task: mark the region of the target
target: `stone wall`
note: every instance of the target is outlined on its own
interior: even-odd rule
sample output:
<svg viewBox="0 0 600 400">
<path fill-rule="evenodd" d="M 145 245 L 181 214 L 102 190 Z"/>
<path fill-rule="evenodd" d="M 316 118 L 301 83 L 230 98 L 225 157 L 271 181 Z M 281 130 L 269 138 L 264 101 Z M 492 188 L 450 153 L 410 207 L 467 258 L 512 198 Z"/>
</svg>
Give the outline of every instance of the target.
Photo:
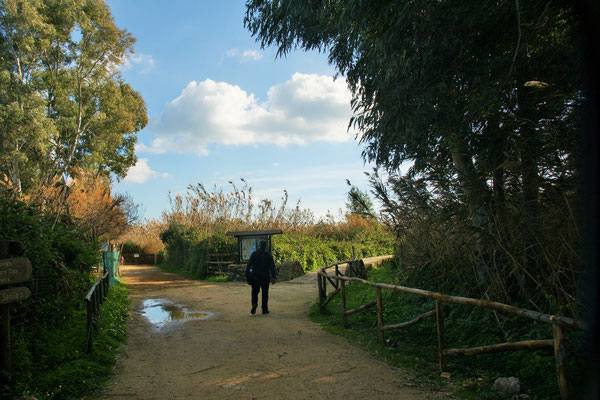
<svg viewBox="0 0 600 400">
<path fill-rule="evenodd" d="M 372 257 L 355 260 L 353 260 L 348 263 L 348 267 L 346 271 L 346 276 L 350 276 L 358 277 L 363 279 L 367 279 L 367 272 L 372 268 L 376 268 L 384 262 L 393 258 L 393 255 L 386 255 L 384 256 Z"/>
</svg>

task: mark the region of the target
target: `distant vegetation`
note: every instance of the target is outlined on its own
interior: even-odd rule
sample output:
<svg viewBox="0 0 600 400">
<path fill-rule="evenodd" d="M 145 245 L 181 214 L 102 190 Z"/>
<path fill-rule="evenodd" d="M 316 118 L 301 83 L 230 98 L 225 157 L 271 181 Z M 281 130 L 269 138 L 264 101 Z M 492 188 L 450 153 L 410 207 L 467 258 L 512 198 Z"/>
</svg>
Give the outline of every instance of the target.
<svg viewBox="0 0 600 400">
<path fill-rule="evenodd" d="M 330 215 L 317 220 L 310 210 L 302 209 L 299 202 L 291 209 L 287 204 L 287 195 L 285 191 L 279 203 L 269 199 L 264 199 L 255 204 L 252 189 L 242 179 L 242 187 L 232 183 L 230 192 L 216 186 L 210 190 L 200 184 L 189 186 L 187 193 L 171 198 L 171 209 L 163 212 L 165 228 L 159 235 L 166 247 L 167 263 L 172 267 L 176 267 L 193 276 L 204 278 L 206 274 L 206 258 L 208 253 L 237 253 L 237 240 L 224 234 L 229 231 L 281 229 L 285 234 L 273 237 L 273 254 L 277 262 L 293 260 L 299 261 L 305 270 L 312 270 L 345 259 L 393 253 L 394 235 L 383 225 L 358 213 L 349 213 L 340 221 Z"/>
</svg>

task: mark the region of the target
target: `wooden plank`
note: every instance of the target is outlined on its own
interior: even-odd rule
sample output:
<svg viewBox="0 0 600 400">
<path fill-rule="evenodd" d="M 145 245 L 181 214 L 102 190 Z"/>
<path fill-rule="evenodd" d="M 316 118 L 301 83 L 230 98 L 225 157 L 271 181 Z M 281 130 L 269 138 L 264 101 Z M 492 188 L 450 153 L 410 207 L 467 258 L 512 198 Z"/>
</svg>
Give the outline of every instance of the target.
<svg viewBox="0 0 600 400">
<path fill-rule="evenodd" d="M 553 340 L 528 340 L 530 341 L 512 342 L 504 343 L 492 345 L 469 348 L 447 349 L 443 350 L 443 354 L 446 356 L 459 356 L 457 355 L 471 356 L 490 353 L 495 353 L 507 351 L 526 350 L 549 349 L 553 348 Z"/>
<path fill-rule="evenodd" d="M 208 261 L 205 263 L 215 265 L 229 265 L 234 263 L 230 261 Z"/>
<path fill-rule="evenodd" d="M 0 290 L 0 304 L 6 304 L 27 299 L 31 294 L 28 288 L 24 287 L 15 287 L 17 288 L 12 288 Z"/>
<path fill-rule="evenodd" d="M 108 277 L 108 271 L 106 271 L 102 276 L 97 279 L 88 292 L 85 298 L 85 301 L 90 301 L 93 294 L 97 286 L 100 285 L 103 279 L 107 279 Z"/>
<path fill-rule="evenodd" d="M 318 293 L 319 301 L 321 308 L 323 305 L 324 299 L 322 291 L 322 282 L 321 284 L 322 276 L 318 274 L 317 274 L 317 279 Z"/>
<path fill-rule="evenodd" d="M 6 259 L 0 260 L 0 285 L 6 285 L 24 282 L 28 280 L 31 275 L 32 269 L 30 262 L 28 258 L 13 258 L 11 259 Z"/>
<path fill-rule="evenodd" d="M 561 327 L 555 324 L 553 326 L 553 344 L 558 383 L 562 400 L 568 399 L 569 393 L 568 389 L 567 372 L 566 351 L 564 343 L 564 336 Z"/>
<path fill-rule="evenodd" d="M 340 281 L 341 285 L 341 298 L 342 318 L 342 324 L 344 328 L 348 328 L 347 318 L 346 311 L 346 298 L 345 281 Z"/>
<path fill-rule="evenodd" d="M 436 314 L 436 310 L 433 310 L 421 315 L 410 321 L 393 325 L 384 326 L 383 329 L 386 330 L 391 330 L 404 328 L 415 324 L 426 318 L 427 318 Z"/>
</svg>

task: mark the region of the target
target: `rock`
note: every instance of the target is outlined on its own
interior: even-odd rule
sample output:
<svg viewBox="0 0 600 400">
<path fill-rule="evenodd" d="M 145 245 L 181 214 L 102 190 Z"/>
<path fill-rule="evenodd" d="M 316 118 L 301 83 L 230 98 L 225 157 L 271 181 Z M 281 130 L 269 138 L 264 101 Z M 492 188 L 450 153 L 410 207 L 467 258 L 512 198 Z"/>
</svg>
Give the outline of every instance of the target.
<svg viewBox="0 0 600 400">
<path fill-rule="evenodd" d="M 293 279 L 299 276 L 304 275 L 304 271 L 301 265 L 298 261 L 285 261 L 280 264 L 276 264 L 277 274 L 279 281 L 288 281 Z"/>
<path fill-rule="evenodd" d="M 440 376 L 443 378 L 448 379 L 452 378 L 451 377 L 451 374 L 447 372 L 442 372 Z"/>
<path fill-rule="evenodd" d="M 515 377 L 500 377 L 495 380 L 493 387 L 498 391 L 512 395 L 518 395 L 520 392 L 520 381 Z"/>
</svg>

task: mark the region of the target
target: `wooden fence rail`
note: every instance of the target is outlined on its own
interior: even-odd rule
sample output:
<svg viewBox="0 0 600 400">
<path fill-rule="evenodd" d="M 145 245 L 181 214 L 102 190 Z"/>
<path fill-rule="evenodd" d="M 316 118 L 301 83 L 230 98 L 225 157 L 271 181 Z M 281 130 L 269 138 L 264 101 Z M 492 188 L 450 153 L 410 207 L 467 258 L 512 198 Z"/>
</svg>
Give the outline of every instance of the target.
<svg viewBox="0 0 600 400">
<path fill-rule="evenodd" d="M 87 305 L 87 354 L 91 353 L 93 340 L 93 331 L 97 328 L 97 324 L 100 308 L 109 290 L 109 272 L 107 271 L 102 276 L 97 279 L 88 292 L 85 298 L 85 301 Z"/>
<path fill-rule="evenodd" d="M 437 327 L 440 370 L 447 371 L 447 358 L 451 356 L 466 355 L 464 356 L 519 350 L 554 349 L 556 370 L 561 399 L 568 399 L 568 389 L 566 375 L 566 351 L 564 343 L 562 327 L 585 329 L 585 322 L 562 316 L 550 315 L 497 302 L 479 299 L 447 295 L 430 291 L 390 284 L 371 282 L 358 277 L 344 276 L 339 267 L 343 265 L 351 265 L 356 264 L 358 260 L 350 260 L 329 265 L 320 269 L 317 276 L 318 293 L 321 309 L 325 308 L 336 294 L 341 293 L 342 323 L 346 329 L 348 325 L 346 316 L 377 306 L 378 337 L 380 344 L 385 344 L 385 331 L 404 328 L 415 324 L 426 318 L 435 316 Z M 487 309 L 531 319 L 537 321 L 552 324 L 553 334 L 553 339 L 503 343 L 472 348 L 448 349 L 444 329 L 444 318 L 443 307 L 444 303 L 457 304 Z M 435 309 L 419 316 L 410 321 L 392 325 L 384 325 L 383 314 L 383 303 L 381 293 L 382 289 L 386 289 L 433 298 L 436 305 Z M 371 286 L 376 288 L 376 299 L 351 310 L 346 310 L 346 282 L 355 282 Z M 327 297 L 327 284 L 328 280 L 335 290 Z M 331 275 L 326 272 L 329 268 L 334 268 L 335 274 Z"/>
</svg>

